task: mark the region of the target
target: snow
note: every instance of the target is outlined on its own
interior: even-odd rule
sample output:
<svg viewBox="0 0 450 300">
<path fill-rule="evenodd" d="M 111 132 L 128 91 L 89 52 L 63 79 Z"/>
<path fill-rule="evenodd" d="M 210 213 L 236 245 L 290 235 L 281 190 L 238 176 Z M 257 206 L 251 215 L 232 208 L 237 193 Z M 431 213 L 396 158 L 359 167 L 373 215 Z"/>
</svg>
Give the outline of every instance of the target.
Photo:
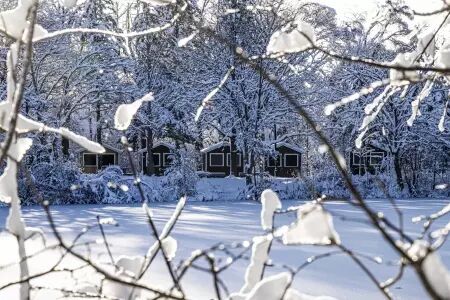
<svg viewBox="0 0 450 300">
<path fill-rule="evenodd" d="M 309 244 L 328 245 L 334 243 L 340 244 L 340 238 L 334 228 L 332 216 L 324 210 L 322 206 L 316 203 L 308 203 L 298 208 L 298 218 L 286 231 L 282 233 L 283 243 L 287 245 L 294 244 Z"/>
<path fill-rule="evenodd" d="M 177 242 L 173 237 L 169 236 L 168 236 L 161 241 L 163 250 L 167 257 L 169 261 L 173 259 L 175 257 L 177 249 Z"/>
<path fill-rule="evenodd" d="M 66 128 L 62 127 L 58 131 L 62 136 L 76 143 L 87 150 L 94 153 L 101 153 L 105 152 L 105 151 L 104 147 L 99 144 L 95 142 L 91 141 L 85 137 L 80 135 L 78 135 L 71 131 Z"/>
<path fill-rule="evenodd" d="M 417 71 L 406 71 L 394 69 L 390 69 L 390 80 L 393 81 L 397 81 L 405 79 L 410 80 L 416 80 L 420 77 L 419 76 Z M 413 65 L 414 61 L 415 58 L 414 53 L 401 53 L 396 56 L 396 57 L 393 62 L 395 64 L 402 67 L 409 67 Z"/>
<path fill-rule="evenodd" d="M 268 259 L 268 251 L 272 243 L 272 239 L 267 236 L 257 236 L 253 238 L 252 253 L 250 261 L 245 273 L 245 282 L 244 286 L 240 290 L 238 295 L 244 295 L 250 292 L 260 280 L 262 273 L 263 275 L 264 265 Z"/>
<path fill-rule="evenodd" d="M 165 6 L 171 4 L 175 4 L 176 2 L 176 0 L 141 0 L 141 1 L 149 4 L 155 6 Z"/>
<path fill-rule="evenodd" d="M 209 92 L 207 96 L 203 99 L 201 104 L 198 108 L 196 112 L 194 119 L 196 123 L 199 119 L 203 110 L 209 103 L 212 98 L 218 93 L 221 88 L 226 82 L 231 74 L 234 70 L 234 67 L 231 67 L 226 73 L 221 80 L 218 86 L 217 86 Z"/>
<path fill-rule="evenodd" d="M 33 3 L 33 1 L 27 0 L 19 0 L 17 7 L 11 10 L 4 11 L 0 13 L 0 30 L 5 31 L 9 35 L 14 38 L 18 40 L 22 37 L 28 25 L 27 16 L 29 10 Z M 47 34 L 47 31 L 40 26 L 36 24 L 34 27 L 34 38 L 39 38 Z"/>
<path fill-rule="evenodd" d="M 265 230 L 271 230 L 273 227 L 273 219 L 275 211 L 282 208 L 282 205 L 280 200 L 277 194 L 271 190 L 267 189 L 262 192 L 261 197 L 262 208 L 261 213 L 261 220 L 262 228 Z"/>
<path fill-rule="evenodd" d="M 228 242 L 250 240 L 252 236 L 262 233 L 259 215 L 261 207 L 260 203 L 248 202 L 188 202 L 171 235 L 178 240 L 178 252 L 174 262 L 176 266 L 179 260 L 190 256 L 192 251 L 209 247 L 219 241 Z M 106 226 L 105 230 L 114 256 L 127 255 L 131 257 L 144 255 L 154 242 L 148 230 L 147 219 L 140 205 L 72 205 L 70 206 L 56 206 L 52 208 L 56 224 L 61 228 L 61 233 L 66 240 L 72 239 L 86 224 L 95 224 L 97 215 L 103 218 L 112 217 L 120 223 L 118 227 Z M 360 270 L 345 256 L 335 256 L 322 260 L 318 260 L 302 271 L 295 277 L 292 288 L 312 296 L 327 295 L 342 299 L 358 299 L 363 295 L 366 300 L 381 299 L 380 293 Z M 335 217 L 334 224 L 346 246 L 360 252 L 382 257 L 385 262 L 392 261 L 397 257 L 373 228 L 361 223 L 347 222 Z M 278 243 L 272 243 L 271 260 L 278 264 L 288 263 L 295 266 L 304 262 L 308 257 L 329 251 L 325 248 L 309 246 L 284 246 Z M 446 206 L 446 200 L 420 199 L 397 201 L 404 214 L 404 219 L 409 220 L 418 215 L 430 215 Z M 399 299 L 417 300 L 428 298 L 411 270 L 406 269 L 403 279 L 391 288 L 391 292 Z M 193 270 L 186 279 L 184 287 L 190 289 L 190 299 L 209 299 L 214 297 L 210 276 Z M 244 274 L 249 262 L 243 260 L 221 275 L 231 291 L 239 291 L 244 281 Z M 23 216 L 28 226 L 41 227 L 46 233 L 51 235 L 45 216 L 40 207 L 24 207 Z M 16 239 L 5 233 L 0 233 L 2 247 L 0 259 L 0 265 L 5 265 L 17 256 L 15 249 Z M 162 228 L 173 213 L 176 204 L 160 203 L 151 203 L 157 228 Z M 340 202 L 334 202 L 326 205 L 331 213 L 353 218 L 363 217 L 357 208 Z M 164 286 L 164 282 L 171 282 L 164 263 L 159 259 L 150 269 L 158 273 L 149 277 L 152 283 Z M 383 265 L 366 262 L 380 281 L 391 277 L 397 272 L 397 267 L 391 264 Z M 43 268 L 42 262 L 52 263 L 61 255 L 56 252 L 47 251 L 32 260 L 31 272 L 35 273 Z M 369 205 L 377 211 L 383 212 L 385 216 L 395 220 L 396 214 L 387 200 L 369 200 Z M 18 275 L 15 268 L 9 268 L 5 270 L 0 269 L 0 286 Z M 423 230 L 421 225 L 405 221 L 405 231 L 415 237 Z M 450 245 L 444 245 L 440 251 L 443 263 L 450 268 Z M 0 291 L 0 299 L 13 299 L 17 292 L 17 286 Z M 276 225 L 282 225 L 296 220 L 294 215 L 277 215 Z M 107 262 L 104 245 L 92 245 L 92 252 Z M 93 230 L 81 241 L 91 241 L 102 237 L 98 230 Z M 8 212 L 6 208 L 0 208 L 0 224 L 4 224 Z M 270 276 L 284 271 L 280 269 L 268 267 L 266 273 Z M 283 207 L 295 206 L 300 203 L 294 201 L 283 201 Z M 436 220 L 436 227 L 443 227 L 448 221 Z M 49 239 L 48 246 L 53 243 L 55 239 Z M 42 294 L 39 299 L 50 299 Z M 84 282 L 90 279 L 80 275 Z"/>
<path fill-rule="evenodd" d="M 150 93 L 130 104 L 121 104 L 117 109 L 114 118 L 115 128 L 118 130 L 127 130 L 134 116 L 143 103 L 154 100 L 153 93 Z"/>
<path fill-rule="evenodd" d="M 195 31 L 188 36 L 179 40 L 177 44 L 179 48 L 180 47 L 184 47 L 196 36 L 198 32 L 196 31 Z"/>
<path fill-rule="evenodd" d="M 200 152 L 205 153 L 210 152 L 210 151 L 218 149 L 225 146 L 229 146 L 229 143 L 224 141 L 222 141 L 217 143 L 216 143 L 204 148 L 200 150 Z"/>
<path fill-rule="evenodd" d="M 286 272 L 284 272 L 277 275 L 270 276 L 265 278 L 259 282 L 252 290 L 246 298 L 246 300 L 258 300 L 262 299 L 271 300 L 277 300 L 282 298 L 286 289 L 292 278 L 290 274 Z"/>
<path fill-rule="evenodd" d="M 423 269 L 425 275 L 428 279 L 431 285 L 436 291 L 441 298 L 446 299 L 450 299 L 450 274 L 443 263 L 439 254 L 434 251 L 430 253 L 430 246 L 428 242 L 420 239 L 413 242 L 413 244 L 406 247 L 407 253 L 410 258 L 414 261 L 425 258 L 422 263 Z"/>
<path fill-rule="evenodd" d="M 311 47 L 315 40 L 315 36 L 313 28 L 308 24 L 304 22 L 300 21 L 296 21 L 293 25 L 288 25 L 284 27 L 280 30 L 275 32 L 271 37 L 269 43 L 267 47 L 267 54 L 274 54 L 293 53 L 303 51 Z"/>
</svg>

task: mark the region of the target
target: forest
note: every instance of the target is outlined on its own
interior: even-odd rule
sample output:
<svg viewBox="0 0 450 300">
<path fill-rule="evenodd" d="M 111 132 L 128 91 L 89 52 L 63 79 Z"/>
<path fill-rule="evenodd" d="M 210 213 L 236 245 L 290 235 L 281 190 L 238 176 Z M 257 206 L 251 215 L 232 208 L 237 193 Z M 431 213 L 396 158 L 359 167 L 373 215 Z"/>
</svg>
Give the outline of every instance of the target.
<svg viewBox="0 0 450 300">
<path fill-rule="evenodd" d="M 446 241 L 449 234 L 450 196 L 450 5 L 446 0 L 419 11 L 406 0 L 373 1 L 377 10 L 345 14 L 325 1 L 253 0 L 1 0 L 0 5 L 0 229 L 0 299 L 253 299 L 318 300 L 367 298 L 372 299 L 450 299 L 449 249 Z M 339 277 L 340 269 L 349 267 L 347 276 Z M 242 235 L 234 235 L 232 223 Z"/>
</svg>

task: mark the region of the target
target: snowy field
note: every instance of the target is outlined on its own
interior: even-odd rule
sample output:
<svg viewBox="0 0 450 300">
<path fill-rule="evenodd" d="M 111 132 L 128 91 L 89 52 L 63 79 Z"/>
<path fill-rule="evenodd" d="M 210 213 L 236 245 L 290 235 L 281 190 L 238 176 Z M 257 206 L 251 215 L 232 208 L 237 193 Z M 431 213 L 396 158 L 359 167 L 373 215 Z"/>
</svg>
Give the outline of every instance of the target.
<svg viewBox="0 0 450 300">
<path fill-rule="evenodd" d="M 206 203 L 196 202 L 188 203 L 172 235 L 179 243 L 178 252 L 174 262 L 175 266 L 182 259 L 188 257 L 193 250 L 206 248 L 220 241 L 227 243 L 235 241 L 243 241 L 262 233 L 260 222 L 260 205 L 252 202 L 238 202 L 228 203 L 219 201 Z M 142 208 L 136 205 L 110 206 L 98 206 L 72 205 L 52 207 L 56 222 L 65 239 L 73 238 L 86 224 L 95 224 L 97 215 L 104 217 L 113 217 L 120 223 L 118 227 L 105 227 L 114 257 L 124 254 L 129 255 L 144 255 L 152 241 Z M 294 285 L 299 291 L 315 295 L 328 295 L 343 299 L 383 299 L 378 290 L 348 257 L 341 255 L 323 259 L 311 264 L 296 277 Z M 344 245 L 354 250 L 383 258 L 383 264 L 387 264 L 395 258 L 392 251 L 386 246 L 376 231 L 363 223 L 341 220 L 335 216 L 335 226 L 340 235 Z M 305 246 L 288 247 L 275 243 L 271 256 L 274 263 L 295 266 L 302 264 L 309 256 L 330 250 L 329 248 Z M 411 223 L 411 217 L 437 211 L 445 204 L 444 200 L 425 199 L 421 200 L 402 200 L 398 202 L 405 215 L 406 231 L 414 237 L 420 230 L 420 225 Z M 191 271 L 183 285 L 188 294 L 189 299 L 213 299 L 212 280 L 210 275 L 197 271 Z M 426 299 L 425 294 L 412 272 L 407 271 L 402 281 L 390 290 L 398 299 Z M 245 268 L 248 262 L 242 261 L 221 275 L 231 292 L 237 291 L 242 285 Z M 23 209 L 24 218 L 28 226 L 41 227 L 46 233 L 51 234 L 44 214 L 40 207 L 27 207 Z M 151 276 L 146 279 L 150 285 L 161 285 L 169 280 L 163 261 L 157 261 L 152 268 Z M 331 203 L 327 205 L 333 214 L 350 218 L 363 217 L 355 208 L 343 203 Z M 153 204 L 156 223 L 161 228 L 171 214 L 175 205 L 167 204 Z M 365 262 L 373 271 L 379 280 L 385 280 L 396 273 L 396 267 L 376 264 L 367 260 Z M 377 200 L 369 202 L 371 206 L 396 220 L 393 210 L 387 201 Z M 16 276 L 16 271 L 11 268 L 0 269 L 0 285 L 4 284 Z M 0 248 L 0 264 L 4 265 L 7 261 L 8 243 L 14 244 L 12 240 L 3 239 Z M 0 292 L 0 299 L 16 299 L 17 287 L 12 287 Z M 446 244 L 440 251 L 445 264 L 450 268 L 450 244 Z M 93 249 L 93 255 L 99 255 L 102 260 L 108 261 L 103 245 L 96 245 Z M 290 223 L 295 219 L 293 215 L 277 216 L 277 225 Z M 97 228 L 85 236 L 85 241 L 94 241 L 100 238 L 100 233 Z M 37 295 L 37 299 L 53 299 L 51 293 L 41 291 Z M 7 214 L 7 208 L 0 208 L 0 222 L 4 225 Z M 283 207 L 298 204 L 292 201 L 284 201 Z M 271 267 L 267 272 L 272 273 L 283 271 Z"/>
</svg>

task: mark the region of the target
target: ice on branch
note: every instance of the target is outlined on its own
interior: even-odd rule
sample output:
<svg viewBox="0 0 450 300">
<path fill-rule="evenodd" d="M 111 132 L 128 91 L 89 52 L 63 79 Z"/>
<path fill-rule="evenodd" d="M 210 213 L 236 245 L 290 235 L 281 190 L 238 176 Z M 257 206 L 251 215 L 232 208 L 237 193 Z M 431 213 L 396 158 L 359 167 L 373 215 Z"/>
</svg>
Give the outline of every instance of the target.
<svg viewBox="0 0 450 300">
<path fill-rule="evenodd" d="M 278 196 L 273 190 L 267 189 L 262 192 L 261 197 L 262 208 L 261 213 L 261 222 L 263 230 L 271 230 L 273 227 L 273 220 L 275 211 L 282 208 L 281 202 Z"/>
<path fill-rule="evenodd" d="M 438 124 L 438 128 L 440 132 L 444 132 L 445 128 L 445 124 L 444 126 L 446 115 L 447 117 L 447 110 L 449 103 L 448 99 L 444 107 L 443 112 Z"/>
<path fill-rule="evenodd" d="M 315 40 L 315 35 L 312 26 L 307 23 L 300 21 L 296 21 L 295 23 L 287 25 L 280 30 L 275 32 L 271 37 L 268 45 L 266 50 L 267 54 L 279 54 L 300 52 L 312 47 Z"/>
<path fill-rule="evenodd" d="M 95 142 L 91 141 L 85 137 L 74 133 L 68 129 L 66 128 L 59 128 L 59 133 L 64 137 L 76 143 L 84 148 L 89 151 L 96 153 L 101 153 L 105 152 L 105 151 L 104 147 L 99 144 Z"/>
<path fill-rule="evenodd" d="M 177 241 L 173 238 L 170 236 L 168 236 L 161 241 L 163 250 L 166 255 L 168 260 L 170 261 L 171 260 L 175 257 L 177 249 Z"/>
<path fill-rule="evenodd" d="M 391 86 L 387 86 L 381 94 L 375 98 L 373 102 L 369 104 L 365 107 L 365 113 L 367 114 L 364 118 L 362 123 L 359 129 L 360 133 L 355 141 L 356 148 L 362 148 L 362 141 L 365 135 L 368 130 L 369 126 L 375 119 L 383 107 L 387 102 L 392 95 L 398 91 L 396 90 L 400 87 L 392 88 Z"/>
<path fill-rule="evenodd" d="M 450 299 L 450 274 L 443 263 L 439 254 L 435 251 L 431 250 L 429 245 L 427 241 L 421 240 L 416 240 L 412 245 L 406 244 L 403 245 L 408 255 L 413 261 L 417 261 L 423 259 L 422 265 L 422 269 L 431 286 L 442 299 Z"/>
<path fill-rule="evenodd" d="M 16 128 L 15 128 L 17 133 L 27 133 L 31 131 L 41 131 L 45 128 L 43 124 L 32 120 L 25 117 L 19 114 L 17 117 Z M 11 117 L 13 112 L 11 103 L 7 101 L 2 101 L 4 102 L 0 102 L 0 123 L 2 129 L 8 131 L 9 129 Z"/>
<path fill-rule="evenodd" d="M 416 118 L 420 113 L 419 108 L 421 103 L 430 93 L 433 87 L 433 81 L 427 81 L 419 94 L 414 101 L 412 101 L 411 105 L 412 113 L 410 117 L 407 121 L 408 126 L 412 126 Z"/>
<path fill-rule="evenodd" d="M 263 275 L 264 265 L 268 259 L 268 251 L 272 241 L 272 238 L 267 236 L 258 236 L 253 238 L 252 253 L 249 266 L 247 267 L 245 275 L 245 283 L 241 290 L 240 289 L 240 294 L 245 294 L 249 293 L 260 280 L 262 273 Z"/>
<path fill-rule="evenodd" d="M 27 18 L 29 11 L 33 4 L 33 0 L 19 0 L 17 7 L 11 10 L 8 10 L 0 13 L 0 30 L 6 32 L 10 36 L 17 40 L 21 39 L 28 26 Z M 34 27 L 34 38 L 39 38 L 47 34 L 47 31 L 41 26 L 36 24 Z"/>
<path fill-rule="evenodd" d="M 32 139 L 28 138 L 20 138 L 15 142 L 11 143 L 10 147 L 9 147 L 7 155 L 12 159 L 17 162 L 21 161 L 23 157 L 30 148 L 32 145 Z M 2 152 L 5 145 L 3 143 L 2 145 Z"/>
<path fill-rule="evenodd" d="M 411 70 L 404 70 L 394 69 L 394 68 L 390 70 L 390 80 L 393 81 L 409 80 L 413 81 L 418 79 L 419 75 L 417 71 Z M 393 61 L 393 63 L 400 67 L 410 67 L 413 65 L 415 57 L 412 53 L 399 53 Z"/>
<path fill-rule="evenodd" d="M 234 67 L 231 67 L 222 79 L 218 86 L 211 91 L 202 101 L 201 105 L 197 110 L 195 117 L 195 122 L 197 122 L 198 121 L 203 110 L 208 104 L 209 102 L 215 95 L 226 82 L 228 78 L 234 70 Z"/>
<path fill-rule="evenodd" d="M 126 130 L 129 126 L 134 116 L 143 103 L 154 100 L 153 94 L 150 93 L 130 104 L 122 104 L 117 108 L 114 119 L 115 125 L 116 130 Z"/>
<path fill-rule="evenodd" d="M 193 33 L 186 37 L 179 40 L 177 44 L 179 48 L 180 47 L 184 47 L 196 36 L 198 32 L 196 31 L 193 32 Z"/>
<path fill-rule="evenodd" d="M 287 245 L 298 244 L 314 244 L 319 245 L 340 244 L 340 237 L 334 228 L 333 221 L 331 214 L 325 211 L 322 206 L 316 203 L 307 203 L 299 208 L 296 222 L 292 223 L 289 227 L 282 232 L 282 237 L 283 243 Z"/>
</svg>

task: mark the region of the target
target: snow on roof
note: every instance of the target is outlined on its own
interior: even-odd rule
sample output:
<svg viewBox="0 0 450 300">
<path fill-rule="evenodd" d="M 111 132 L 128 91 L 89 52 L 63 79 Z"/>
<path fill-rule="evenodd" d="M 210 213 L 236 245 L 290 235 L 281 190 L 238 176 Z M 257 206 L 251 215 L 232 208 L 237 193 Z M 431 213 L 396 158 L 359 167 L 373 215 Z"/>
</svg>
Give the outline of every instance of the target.
<svg viewBox="0 0 450 300">
<path fill-rule="evenodd" d="M 199 151 L 203 153 L 212 151 L 213 150 L 226 146 L 229 146 L 229 143 L 224 141 L 217 143 L 209 146 Z"/>
<path fill-rule="evenodd" d="M 277 148 L 278 147 L 283 146 L 297 152 L 302 153 L 303 153 L 303 150 L 297 146 L 284 142 L 280 142 L 276 143 Z"/>
<path fill-rule="evenodd" d="M 159 146 L 164 146 L 170 149 L 174 149 L 175 147 L 175 145 L 165 142 L 161 141 L 162 142 L 156 142 L 153 146 L 153 148 L 155 148 Z"/>
<path fill-rule="evenodd" d="M 115 147 L 108 144 L 103 143 L 102 145 L 105 149 L 110 150 L 111 150 L 118 153 L 123 152 L 123 149 L 120 149 Z M 75 151 L 78 153 L 82 153 L 80 152 L 86 151 L 90 153 L 87 149 L 83 148 L 80 148 Z"/>
</svg>

